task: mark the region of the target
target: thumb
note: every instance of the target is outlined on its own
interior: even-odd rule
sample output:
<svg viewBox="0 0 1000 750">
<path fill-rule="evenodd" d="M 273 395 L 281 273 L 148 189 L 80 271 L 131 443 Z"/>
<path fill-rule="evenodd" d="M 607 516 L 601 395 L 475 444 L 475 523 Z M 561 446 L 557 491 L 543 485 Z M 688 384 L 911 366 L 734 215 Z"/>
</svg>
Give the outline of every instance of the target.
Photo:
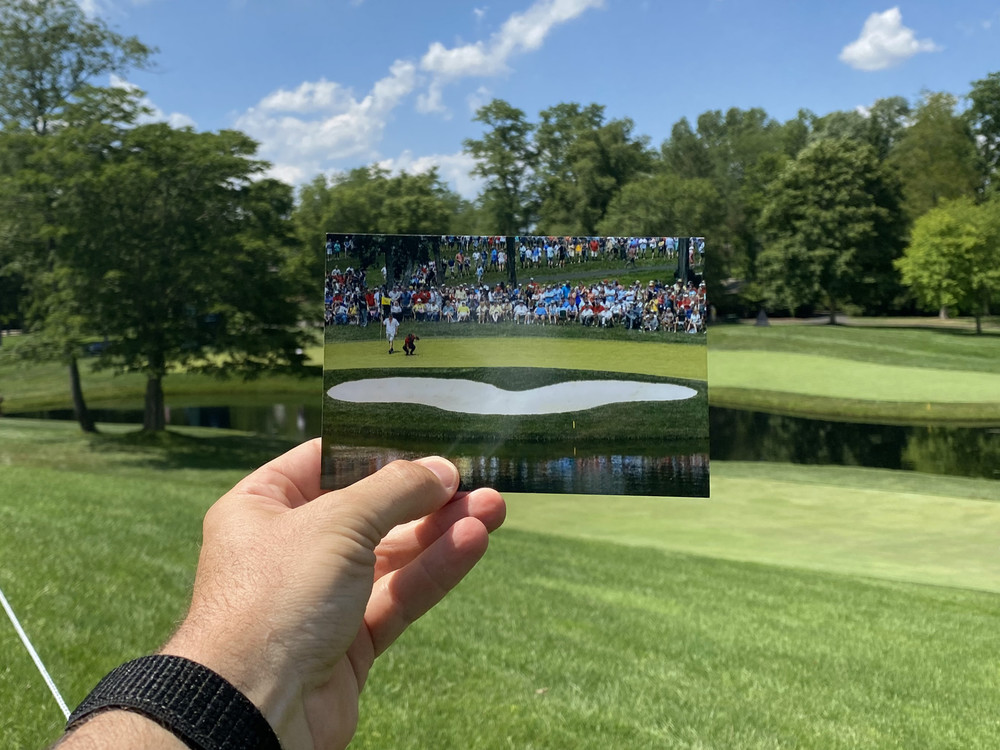
<svg viewBox="0 0 1000 750">
<path fill-rule="evenodd" d="M 373 547 L 396 526 L 421 518 L 439 509 L 453 497 L 459 486 L 459 472 L 452 463 L 443 458 L 434 456 L 413 461 L 397 460 L 371 475 L 346 488 L 322 496 L 310 504 L 324 515 L 344 522 L 346 516 L 361 522 L 362 526 L 355 529 L 372 535 Z"/>
</svg>

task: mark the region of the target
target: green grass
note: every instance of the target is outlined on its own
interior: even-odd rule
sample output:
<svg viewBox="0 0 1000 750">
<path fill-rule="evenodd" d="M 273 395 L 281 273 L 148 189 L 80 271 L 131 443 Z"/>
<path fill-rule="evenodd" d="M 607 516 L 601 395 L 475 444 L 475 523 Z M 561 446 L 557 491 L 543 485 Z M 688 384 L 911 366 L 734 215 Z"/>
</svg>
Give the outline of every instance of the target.
<svg viewBox="0 0 1000 750">
<path fill-rule="evenodd" d="M 744 350 L 818 355 L 867 363 L 910 367 L 997 373 L 1000 360 L 1000 330 L 989 331 L 977 336 L 973 332 L 925 328 L 871 327 L 811 325 L 786 325 L 766 327 L 721 325 L 711 328 L 709 335 L 711 352 Z"/>
<path fill-rule="evenodd" d="M 407 320 L 400 323 L 400 338 L 411 332 L 423 338 L 466 338 L 495 339 L 507 337 L 559 339 L 583 339 L 591 341 L 626 341 L 640 343 L 657 343 L 705 346 L 707 337 L 706 333 L 667 332 L 665 328 L 654 331 L 634 330 L 618 325 L 607 328 L 573 323 L 564 324 L 517 324 L 513 322 L 487 323 L 457 323 Z M 385 337 L 377 321 L 366 326 L 348 325 L 327 326 L 324 336 L 327 343 L 354 341 L 370 341 Z"/>
<path fill-rule="evenodd" d="M 1000 419 L 1000 333 L 975 334 L 949 330 L 807 326 L 753 327 L 747 326 L 714 327 L 709 334 L 709 368 L 710 400 L 713 405 L 821 417 L 886 422 L 926 422 L 997 423 Z"/>
<path fill-rule="evenodd" d="M 421 621 L 377 664 L 365 692 L 356 748 L 957 748 L 994 747 L 998 728 L 992 717 L 1000 696 L 995 664 L 995 636 L 1000 622 L 1000 576 L 994 556 L 1000 518 L 999 483 L 872 470 L 714 462 L 712 500 L 511 496 L 508 520 L 470 580 Z M 157 646 L 183 614 L 194 568 L 202 513 L 241 474 L 285 446 L 224 431 L 186 430 L 142 441 L 120 427 L 89 439 L 69 425 L 0 419 L 0 583 L 68 701 L 74 704 L 113 665 Z M 0 622 L 0 736 L 8 747 L 41 747 L 58 735 L 62 717 L 9 626 Z"/>
<path fill-rule="evenodd" d="M 401 340 L 397 339 L 397 353 L 390 356 L 383 340 L 332 343 L 326 346 L 326 368 L 331 369 L 382 369 L 385 373 L 411 368 L 530 367 L 593 370 L 701 380 L 707 378 L 706 351 L 704 347 L 656 342 L 601 341 L 580 339 L 507 338 L 426 338 L 417 343 L 417 356 L 405 357 L 401 351 Z"/>
<path fill-rule="evenodd" d="M 68 367 L 56 362 L 37 362 L 21 360 L 17 355 L 17 350 L 29 336 L 4 337 L 0 355 L 0 394 L 3 398 L 2 408 L 4 413 L 13 413 L 71 407 Z M 163 380 L 166 397 L 197 397 L 217 404 L 220 397 L 230 400 L 235 393 L 245 398 L 266 397 L 273 400 L 274 394 L 316 397 L 323 353 L 319 345 L 306 350 L 308 360 L 313 366 L 312 376 L 298 377 L 283 375 L 265 376 L 249 381 L 232 378 L 224 379 L 184 372 L 171 373 Z M 142 405 L 146 384 L 141 374 L 116 375 L 110 371 L 93 369 L 94 359 L 84 357 L 79 360 L 84 394 L 89 406 L 98 407 L 104 405 Z"/>
</svg>

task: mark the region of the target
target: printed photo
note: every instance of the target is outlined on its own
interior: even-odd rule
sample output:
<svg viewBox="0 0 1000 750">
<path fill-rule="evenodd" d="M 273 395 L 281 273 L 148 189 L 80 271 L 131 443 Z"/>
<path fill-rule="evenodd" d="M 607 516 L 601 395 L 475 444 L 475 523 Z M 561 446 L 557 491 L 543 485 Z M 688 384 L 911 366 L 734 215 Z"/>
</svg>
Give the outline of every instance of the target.
<svg viewBox="0 0 1000 750">
<path fill-rule="evenodd" d="M 326 241 L 323 437 L 323 487 L 340 489 L 395 460 L 433 454 L 446 456 L 459 467 L 465 487 L 489 485 L 505 492 L 709 497 L 706 323 L 710 310 L 704 277 L 706 243 L 703 237 L 464 236 L 328 234 Z"/>
</svg>

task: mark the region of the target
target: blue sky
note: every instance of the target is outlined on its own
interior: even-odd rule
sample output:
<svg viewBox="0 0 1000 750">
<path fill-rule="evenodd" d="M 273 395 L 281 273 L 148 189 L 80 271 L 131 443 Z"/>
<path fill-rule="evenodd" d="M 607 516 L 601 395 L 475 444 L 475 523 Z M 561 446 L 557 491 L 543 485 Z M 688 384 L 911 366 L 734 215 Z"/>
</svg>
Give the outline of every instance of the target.
<svg viewBox="0 0 1000 750">
<path fill-rule="evenodd" d="M 499 96 L 525 111 L 533 121 L 540 110 L 560 102 L 603 103 L 609 117 L 627 117 L 658 147 L 681 116 L 692 120 L 708 109 L 763 107 L 774 119 L 789 120 L 802 107 L 818 113 L 869 106 L 878 98 L 900 94 L 913 102 L 925 90 L 966 94 L 970 83 L 1000 69 L 1000 2 L 927 0 L 893 5 L 863 1 L 763 0 L 472 0 L 79 0 L 86 11 L 160 49 L 153 70 L 132 72 L 127 81 L 144 89 L 161 117 L 202 130 L 238 127 L 261 142 L 261 155 L 273 163 L 273 174 L 296 185 L 317 175 L 380 161 L 391 169 L 420 170 L 437 163 L 441 174 L 468 197 L 477 190 L 461 140 L 482 133 L 471 117 L 476 106 Z"/>
</svg>

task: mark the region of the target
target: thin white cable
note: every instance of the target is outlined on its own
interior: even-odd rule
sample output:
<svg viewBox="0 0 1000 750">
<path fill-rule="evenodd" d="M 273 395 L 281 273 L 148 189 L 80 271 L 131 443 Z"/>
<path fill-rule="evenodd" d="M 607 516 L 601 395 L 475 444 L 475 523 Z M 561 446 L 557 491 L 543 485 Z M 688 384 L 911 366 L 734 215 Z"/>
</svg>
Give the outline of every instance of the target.
<svg viewBox="0 0 1000 750">
<path fill-rule="evenodd" d="M 67 720 L 70 715 L 70 711 L 37 653 L 20 624 L 14 612 L 0 588 L 0 602 L 5 610 L 24 646 L 29 653 L 33 661 Z"/>
</svg>

